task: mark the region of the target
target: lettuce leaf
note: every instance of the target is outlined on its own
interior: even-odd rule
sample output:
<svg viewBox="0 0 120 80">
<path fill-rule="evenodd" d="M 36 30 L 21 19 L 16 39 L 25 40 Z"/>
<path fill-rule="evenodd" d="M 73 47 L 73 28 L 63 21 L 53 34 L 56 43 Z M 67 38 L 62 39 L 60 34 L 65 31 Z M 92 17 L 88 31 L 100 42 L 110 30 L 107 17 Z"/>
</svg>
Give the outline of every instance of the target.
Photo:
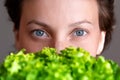
<svg viewBox="0 0 120 80">
<path fill-rule="evenodd" d="M 27 53 L 26 54 L 25 49 L 23 49 L 16 53 L 12 53 L 6 57 L 2 63 L 0 65 L 0 80 L 120 80 L 120 66 L 115 62 L 114 61 L 105 59 L 103 56 L 99 56 L 98 58 L 92 57 L 88 52 L 81 48 L 80 48 L 69 47 L 65 49 L 60 51 L 59 53 L 53 48 L 45 48 L 40 51 L 33 53 Z"/>
</svg>

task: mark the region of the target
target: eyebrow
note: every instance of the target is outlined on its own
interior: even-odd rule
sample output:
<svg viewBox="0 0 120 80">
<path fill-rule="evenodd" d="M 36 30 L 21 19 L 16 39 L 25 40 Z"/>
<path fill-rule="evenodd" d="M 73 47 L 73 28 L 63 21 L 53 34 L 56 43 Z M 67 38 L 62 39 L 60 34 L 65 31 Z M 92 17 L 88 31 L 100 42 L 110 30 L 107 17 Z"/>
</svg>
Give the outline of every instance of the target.
<svg viewBox="0 0 120 80">
<path fill-rule="evenodd" d="M 32 24 L 36 24 L 47 28 L 51 26 L 49 25 L 44 23 L 36 20 L 32 20 L 28 22 L 27 25 Z M 83 21 L 79 21 L 71 24 L 68 26 L 73 26 L 80 25 L 84 23 L 92 24 L 90 21 L 86 20 L 81 20 Z"/>
<path fill-rule="evenodd" d="M 47 28 L 50 27 L 50 26 L 42 22 L 36 20 L 32 20 L 28 22 L 27 25 L 32 24 L 34 24 L 42 26 Z"/>
<path fill-rule="evenodd" d="M 87 20 L 83 20 L 78 22 L 76 22 L 69 25 L 72 26 L 83 24 L 84 23 L 91 24 L 93 23 Z"/>
</svg>

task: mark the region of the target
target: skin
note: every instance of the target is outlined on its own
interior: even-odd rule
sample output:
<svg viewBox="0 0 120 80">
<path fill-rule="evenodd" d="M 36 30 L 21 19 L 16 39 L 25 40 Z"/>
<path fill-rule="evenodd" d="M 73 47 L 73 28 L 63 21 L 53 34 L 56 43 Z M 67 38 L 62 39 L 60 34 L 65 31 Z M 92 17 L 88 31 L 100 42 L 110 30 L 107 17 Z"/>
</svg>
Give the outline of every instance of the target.
<svg viewBox="0 0 120 80">
<path fill-rule="evenodd" d="M 101 53 L 102 49 L 103 49 L 105 36 L 105 32 L 101 31 L 99 27 L 98 10 L 97 4 L 96 0 L 29 0 L 25 0 L 23 4 L 22 11 L 22 13 L 20 21 L 20 26 L 19 30 L 15 30 L 14 33 L 15 33 L 16 47 L 18 50 L 24 48 L 28 51 L 26 52 L 35 52 L 42 49 L 44 47 L 51 47 L 55 48 L 59 51 L 67 47 L 72 46 L 77 47 L 81 47 L 85 49 L 90 52 L 92 56 L 95 56 Z"/>
</svg>

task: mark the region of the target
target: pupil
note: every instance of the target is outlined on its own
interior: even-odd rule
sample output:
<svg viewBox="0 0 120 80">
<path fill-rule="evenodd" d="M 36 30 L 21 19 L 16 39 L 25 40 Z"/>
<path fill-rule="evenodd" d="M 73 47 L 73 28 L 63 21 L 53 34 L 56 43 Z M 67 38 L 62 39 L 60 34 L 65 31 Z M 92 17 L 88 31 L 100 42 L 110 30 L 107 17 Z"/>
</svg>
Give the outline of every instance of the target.
<svg viewBox="0 0 120 80">
<path fill-rule="evenodd" d="M 44 32 L 45 31 L 42 31 L 38 30 L 37 32 L 36 30 L 36 35 L 39 36 L 43 36 Z"/>
<path fill-rule="evenodd" d="M 84 33 L 84 31 L 82 30 L 78 30 L 80 31 L 76 31 L 76 35 L 78 36 L 82 36 Z"/>
</svg>

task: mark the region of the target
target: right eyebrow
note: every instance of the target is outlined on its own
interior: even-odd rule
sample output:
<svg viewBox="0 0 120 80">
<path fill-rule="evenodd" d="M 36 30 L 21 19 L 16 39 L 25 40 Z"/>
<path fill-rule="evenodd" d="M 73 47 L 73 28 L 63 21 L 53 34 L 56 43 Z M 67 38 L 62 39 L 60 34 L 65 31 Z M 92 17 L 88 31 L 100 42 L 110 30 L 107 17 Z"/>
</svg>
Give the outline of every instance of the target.
<svg viewBox="0 0 120 80">
<path fill-rule="evenodd" d="M 28 22 L 27 25 L 34 24 L 41 26 L 48 28 L 50 27 L 50 26 L 42 22 L 36 20 L 32 20 Z"/>
</svg>

